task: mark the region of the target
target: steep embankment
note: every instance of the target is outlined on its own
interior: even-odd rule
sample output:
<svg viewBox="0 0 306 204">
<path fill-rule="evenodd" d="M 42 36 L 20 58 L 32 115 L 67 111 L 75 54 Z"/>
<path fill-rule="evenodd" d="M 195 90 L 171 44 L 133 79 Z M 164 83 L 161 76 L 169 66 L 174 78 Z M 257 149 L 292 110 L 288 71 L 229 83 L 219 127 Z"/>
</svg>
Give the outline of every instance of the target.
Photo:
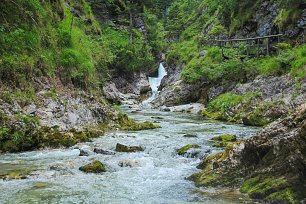
<svg viewBox="0 0 306 204">
<path fill-rule="evenodd" d="M 132 72 L 150 68 L 154 61 L 151 47 L 145 43 L 144 38 L 137 29 L 133 30 L 133 43 L 129 44 L 128 26 L 128 22 L 119 23 L 115 25 L 110 23 L 101 25 L 97 22 L 88 2 L 83 0 L 54 0 L 50 1 L 28 0 L 13 1 L 6 0 L 1 3 L 0 8 L 2 15 L 0 19 L 0 80 L 1 84 L 0 91 L 0 151 L 24 151 L 47 146 L 53 147 L 74 145 L 77 141 L 88 141 L 90 137 L 100 136 L 109 126 L 116 127 L 125 126 L 138 129 L 156 127 L 150 123 L 143 124 L 139 126 L 133 121 L 122 115 L 112 108 L 109 102 L 119 102 L 115 100 L 109 100 L 116 90 L 108 89 L 109 68 L 112 72 L 125 73 Z M 120 1 L 116 4 L 122 4 L 123 8 L 113 10 L 106 6 L 100 13 L 119 12 L 124 20 L 128 16 L 126 3 Z M 114 3 L 102 3 L 105 5 Z M 123 25 L 122 29 L 117 28 Z"/>
</svg>

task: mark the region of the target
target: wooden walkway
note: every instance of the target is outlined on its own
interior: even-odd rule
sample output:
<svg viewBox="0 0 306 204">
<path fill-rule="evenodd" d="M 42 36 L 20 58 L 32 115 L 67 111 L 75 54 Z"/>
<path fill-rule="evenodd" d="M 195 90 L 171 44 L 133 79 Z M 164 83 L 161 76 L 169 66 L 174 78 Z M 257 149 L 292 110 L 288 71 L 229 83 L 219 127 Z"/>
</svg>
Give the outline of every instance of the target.
<svg viewBox="0 0 306 204">
<path fill-rule="evenodd" d="M 272 43 L 276 44 L 276 42 L 279 43 L 281 42 L 283 34 L 279 34 L 275 35 L 270 35 L 261 37 L 247 38 L 237 39 L 217 40 L 212 41 L 214 46 L 219 46 L 222 50 L 222 54 L 223 58 L 227 58 L 224 54 L 224 49 L 227 48 L 235 48 L 241 51 L 241 44 L 245 43 L 246 52 L 245 54 L 249 57 L 254 57 L 258 58 L 260 54 L 267 55 L 271 54 L 271 48 L 273 45 Z M 253 56 L 251 52 L 252 48 L 253 50 L 255 49 L 256 50 L 256 54 L 254 55 L 253 53 Z"/>
</svg>

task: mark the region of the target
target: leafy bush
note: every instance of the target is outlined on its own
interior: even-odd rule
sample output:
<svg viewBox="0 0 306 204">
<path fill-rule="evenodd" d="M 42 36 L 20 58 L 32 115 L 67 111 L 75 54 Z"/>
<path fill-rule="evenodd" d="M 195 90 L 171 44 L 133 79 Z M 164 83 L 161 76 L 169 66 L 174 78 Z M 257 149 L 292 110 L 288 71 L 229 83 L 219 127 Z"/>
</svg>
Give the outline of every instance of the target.
<svg viewBox="0 0 306 204">
<path fill-rule="evenodd" d="M 243 96 L 232 93 L 229 92 L 221 95 L 216 98 L 208 104 L 207 110 L 213 112 L 220 112 L 224 113 L 229 110 L 243 100 Z"/>
<path fill-rule="evenodd" d="M 151 51 L 151 47 L 141 39 L 136 39 L 133 44 L 123 47 L 118 53 L 116 57 L 116 62 L 115 66 L 120 70 L 126 72 L 133 72 L 143 70 L 147 70 L 151 69 L 154 64 L 154 58 Z"/>
</svg>

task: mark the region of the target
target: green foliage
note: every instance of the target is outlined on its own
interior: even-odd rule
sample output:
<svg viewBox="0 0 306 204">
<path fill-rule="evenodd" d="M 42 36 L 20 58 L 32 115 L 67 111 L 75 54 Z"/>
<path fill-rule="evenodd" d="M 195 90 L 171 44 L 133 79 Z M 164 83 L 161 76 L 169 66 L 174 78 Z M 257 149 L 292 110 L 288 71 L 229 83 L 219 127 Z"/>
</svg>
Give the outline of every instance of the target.
<svg viewBox="0 0 306 204">
<path fill-rule="evenodd" d="M 145 43 L 143 39 L 135 39 L 133 44 L 130 45 L 130 44 L 124 47 L 117 53 L 115 66 L 121 71 L 128 72 L 133 72 L 143 70 L 148 70 L 152 68 L 154 64 L 154 58 L 151 51 L 151 47 L 146 43 Z"/>
<path fill-rule="evenodd" d="M 185 63 L 189 61 L 195 56 L 198 54 L 197 44 L 192 40 L 187 40 L 189 41 L 176 42 L 171 45 L 167 54 L 167 60 L 166 58 L 167 63 L 177 65 L 181 63 Z"/>
<path fill-rule="evenodd" d="M 12 127 L 8 126 L 5 125 L 4 127 L 0 129 L 0 150 L 7 152 L 5 151 L 11 152 L 26 151 L 31 150 L 38 147 L 43 137 L 43 136 L 42 132 L 38 129 L 39 124 L 40 125 L 38 120 L 34 117 L 23 115 L 17 115 L 16 118 L 19 122 L 20 120 L 19 126 Z"/>
<path fill-rule="evenodd" d="M 289 27 L 296 23 L 296 21 L 302 12 L 303 4 L 305 5 L 305 1 L 301 0 L 278 0 L 277 2 L 280 8 L 282 8 L 278 14 L 278 15 L 275 20 L 276 24 L 278 25 L 280 30 L 283 30 L 287 27 Z"/>
<path fill-rule="evenodd" d="M 295 56 L 293 61 L 291 62 L 292 66 L 290 74 L 291 72 L 291 74 L 299 79 L 301 79 L 306 76 L 306 46 L 304 43 L 304 45 L 298 48 L 293 50 L 294 56 Z"/>
<path fill-rule="evenodd" d="M 215 25 L 209 32 L 208 34 L 214 36 L 214 37 L 218 37 L 223 34 L 227 34 L 227 30 L 221 25 Z"/>
<path fill-rule="evenodd" d="M 147 39 L 149 43 L 151 48 L 152 48 L 152 52 L 153 56 L 158 57 L 163 50 L 165 46 L 165 42 L 164 37 L 165 39 L 165 33 L 164 28 L 161 22 L 159 22 L 157 16 L 150 12 L 150 10 L 146 9 L 144 11 L 144 18 L 145 26 L 147 30 L 148 34 L 148 39 Z"/>
<path fill-rule="evenodd" d="M 55 75 L 59 75 L 64 84 L 71 83 L 78 87 L 87 88 L 92 87 L 96 87 L 105 76 L 105 71 L 110 61 L 114 58 L 109 49 L 100 36 L 101 31 L 99 26 L 95 20 L 88 4 L 84 1 L 69 0 L 69 4 L 64 4 L 59 0 L 48 2 L 42 2 L 38 0 L 20 0 L 17 7 L 13 1 L 7 1 L 0 6 L 3 12 L 3 21 L 0 28 L 0 80 L 6 83 L 10 83 L 18 88 L 26 87 L 32 82 L 35 77 L 46 76 L 52 77 Z M 79 17 L 73 16 L 70 11 L 72 8 L 80 13 Z"/>
<path fill-rule="evenodd" d="M 219 111 L 223 113 L 229 110 L 243 100 L 243 96 L 232 93 L 228 92 L 230 93 L 226 93 L 219 96 L 212 101 L 211 101 L 207 107 L 207 110 L 212 112 L 216 112 Z"/>
</svg>

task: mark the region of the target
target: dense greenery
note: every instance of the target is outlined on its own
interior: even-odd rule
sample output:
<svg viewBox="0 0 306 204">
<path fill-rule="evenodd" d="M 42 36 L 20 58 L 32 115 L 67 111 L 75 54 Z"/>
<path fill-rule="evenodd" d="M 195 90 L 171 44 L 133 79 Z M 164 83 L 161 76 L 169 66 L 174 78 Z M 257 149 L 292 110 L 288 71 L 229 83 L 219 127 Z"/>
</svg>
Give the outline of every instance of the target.
<svg viewBox="0 0 306 204">
<path fill-rule="evenodd" d="M 100 35 L 101 31 L 88 5 L 85 1 L 77 0 L 71 0 L 68 5 L 59 0 L 43 3 L 38 0 L 30 0 L 24 1 L 22 0 L 15 4 L 14 1 L 5 1 L 1 5 L 1 10 L 4 11 L 0 31 L 0 52 L 1 56 L 0 67 L 0 77 L 1 81 L 20 87 L 26 87 L 31 84 L 35 77 L 47 76 L 49 77 L 58 76 L 64 84 L 72 83 L 77 87 L 87 88 L 94 85 L 98 84 L 100 70 L 106 69 L 107 65 L 112 59 L 112 55 Z"/>
<path fill-rule="evenodd" d="M 305 75 L 305 54 L 306 46 L 302 45 L 292 48 L 289 44 L 283 43 L 275 44 L 271 50 L 275 53 L 279 53 L 279 55 L 267 56 L 260 56 L 258 60 L 247 56 L 246 45 L 242 43 L 238 45 L 241 49 L 225 49 L 223 55 L 219 47 L 208 46 L 210 40 L 224 36 L 229 37 L 240 29 L 248 24 L 250 19 L 263 0 L 252 1 L 246 0 L 242 0 L 238 1 L 234 0 L 214 0 L 196 1 L 182 0 L 176 1 L 171 5 L 167 19 L 168 24 L 166 25 L 167 38 L 171 39 L 170 45 L 167 54 L 167 63 L 173 66 L 180 64 L 185 64 L 182 75 L 182 79 L 189 83 L 193 83 L 200 80 L 213 83 L 223 81 L 229 81 L 244 82 L 253 78 L 258 75 L 262 75 L 266 76 L 273 75 L 281 75 L 289 72 L 294 76 L 301 80 Z M 279 33 L 285 28 L 289 29 L 295 23 L 305 5 L 302 1 L 274 0 L 280 12 L 275 21 L 279 28 Z M 248 49 L 250 56 L 257 54 L 254 49 Z M 206 51 L 204 55 L 199 55 L 201 51 Z M 227 60 L 223 60 L 225 55 Z"/>
<path fill-rule="evenodd" d="M 50 1 L 28 0 L 12 1 L 6 0 L 0 5 L 0 9 L 3 13 L 0 22 L 0 81 L 18 88 L 27 89 L 32 87 L 34 78 L 39 77 L 46 77 L 50 78 L 59 77 L 64 85 L 72 83 L 75 87 L 86 88 L 92 88 L 102 85 L 107 76 L 107 70 L 114 68 L 120 71 L 129 72 L 137 71 L 152 68 L 156 59 L 164 45 L 163 44 L 162 24 L 158 23 L 157 18 L 152 12 L 155 8 L 145 9 L 146 5 L 140 4 L 135 8 L 135 14 L 143 17 L 147 30 L 147 37 L 136 28 L 134 22 L 134 40 L 133 44 L 129 44 L 129 34 L 127 30 L 123 29 L 119 29 L 115 26 L 110 26 L 106 24 L 101 27 L 96 20 L 89 4 L 83 0 L 60 0 Z M 124 14 L 129 10 L 129 6 L 127 2 L 117 1 L 109 1 L 107 6 L 114 6 L 113 16 Z M 118 24 L 127 24 L 128 20 L 128 16 L 124 15 Z"/>
</svg>

